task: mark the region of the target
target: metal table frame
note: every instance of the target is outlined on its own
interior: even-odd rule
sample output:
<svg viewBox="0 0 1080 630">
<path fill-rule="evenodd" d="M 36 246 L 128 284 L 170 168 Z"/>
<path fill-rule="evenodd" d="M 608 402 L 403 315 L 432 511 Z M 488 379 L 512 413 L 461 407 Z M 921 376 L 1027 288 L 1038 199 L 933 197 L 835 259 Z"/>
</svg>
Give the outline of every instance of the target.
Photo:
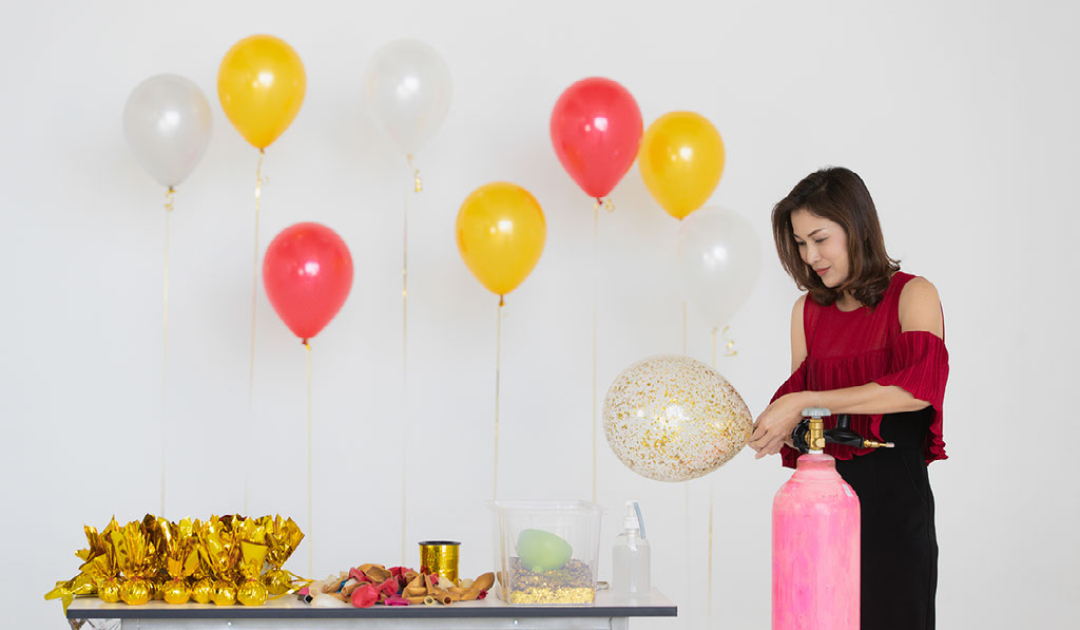
<svg viewBox="0 0 1080 630">
<path fill-rule="evenodd" d="M 157 600 L 136 608 L 122 603 L 108 604 L 96 598 L 76 599 L 67 610 L 67 617 L 74 627 L 83 619 L 82 630 L 303 630 L 321 628 L 329 630 L 628 630 L 630 617 L 677 617 L 677 606 L 654 588 L 648 595 L 620 597 L 608 591 L 598 591 L 594 605 L 540 606 L 509 605 L 494 596 L 481 601 L 459 602 L 449 606 L 425 606 L 353 608 L 316 608 L 300 601 L 294 596 L 286 596 L 259 607 L 201 605 L 197 604 L 169 605 Z"/>
</svg>

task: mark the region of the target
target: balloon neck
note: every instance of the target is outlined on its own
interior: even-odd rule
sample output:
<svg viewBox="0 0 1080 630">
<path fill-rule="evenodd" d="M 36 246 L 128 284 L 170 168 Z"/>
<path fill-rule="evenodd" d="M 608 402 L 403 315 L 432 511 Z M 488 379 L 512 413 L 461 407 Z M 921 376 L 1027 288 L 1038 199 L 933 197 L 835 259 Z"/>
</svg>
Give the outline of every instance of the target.
<svg viewBox="0 0 1080 630">
<path fill-rule="evenodd" d="M 499 297 L 499 307 L 503 307 L 505 303 L 504 301 L 504 297 L 505 296 L 501 295 Z"/>
<path fill-rule="evenodd" d="M 260 155 L 265 155 L 265 147 L 260 147 L 259 150 Z"/>
<path fill-rule="evenodd" d="M 310 349 L 309 341 L 307 338 L 303 338 L 301 341 L 303 346 L 308 347 L 306 348 Z"/>
</svg>

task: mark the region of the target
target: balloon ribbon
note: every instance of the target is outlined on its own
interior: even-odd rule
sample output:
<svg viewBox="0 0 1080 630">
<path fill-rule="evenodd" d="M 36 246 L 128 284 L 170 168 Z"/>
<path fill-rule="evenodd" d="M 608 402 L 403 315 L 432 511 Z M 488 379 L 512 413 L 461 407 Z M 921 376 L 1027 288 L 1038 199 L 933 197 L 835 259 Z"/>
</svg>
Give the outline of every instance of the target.
<svg viewBox="0 0 1080 630">
<path fill-rule="evenodd" d="M 594 209 L 593 274 L 592 335 L 593 339 L 592 386 L 592 501 L 596 503 L 597 493 L 598 424 L 597 416 L 598 354 L 598 221 L 600 204 L 598 199 Z"/>
<path fill-rule="evenodd" d="M 167 433 L 167 393 L 168 317 L 169 269 L 170 219 L 174 204 L 174 188 L 170 185 L 165 195 L 166 200 L 164 205 L 166 221 L 164 256 L 163 311 L 163 359 L 161 448 L 161 513 L 163 517 L 165 512 Z"/>
<path fill-rule="evenodd" d="M 408 254 L 408 218 L 409 200 L 406 194 L 403 210 L 403 245 L 402 294 L 402 366 L 403 400 L 408 400 L 408 392 L 407 349 L 408 345 L 407 326 L 407 288 Z M 402 504 L 401 524 L 402 554 L 402 566 L 406 565 L 408 550 L 406 539 L 407 533 L 408 461 L 409 414 L 407 407 L 404 419 L 404 429 L 401 435 L 401 455 L 402 459 L 401 472 Z M 419 176 L 417 170 L 416 179 L 416 192 L 420 190 Z"/>
<path fill-rule="evenodd" d="M 500 389 L 501 347 L 501 321 L 503 313 L 504 301 L 503 296 L 500 296 L 497 321 L 496 350 L 495 389 L 495 410 L 494 433 L 494 463 L 493 486 L 493 500 L 497 499 L 498 470 L 499 448 L 499 423 Z"/>
<path fill-rule="evenodd" d="M 312 422 L 311 349 L 310 343 L 305 339 L 303 343 L 306 349 L 307 365 L 307 482 L 308 516 L 308 538 L 309 568 L 308 575 L 314 575 L 313 566 L 313 548 L 311 541 L 314 529 L 313 525 L 312 492 L 313 487 L 312 480 Z"/>
<path fill-rule="evenodd" d="M 254 260 L 253 267 L 252 313 L 250 343 L 249 382 L 248 413 L 248 421 L 253 425 L 253 397 L 256 327 L 256 315 L 258 272 L 259 244 L 259 226 L 261 191 L 262 184 L 266 182 L 261 175 L 261 167 L 265 154 L 264 149 L 260 149 L 257 165 L 256 182 L 254 194 L 255 202 Z M 245 449 L 245 475 L 244 498 L 244 512 L 248 514 L 248 502 L 250 479 L 249 466 L 247 465 L 250 455 Z"/>
</svg>

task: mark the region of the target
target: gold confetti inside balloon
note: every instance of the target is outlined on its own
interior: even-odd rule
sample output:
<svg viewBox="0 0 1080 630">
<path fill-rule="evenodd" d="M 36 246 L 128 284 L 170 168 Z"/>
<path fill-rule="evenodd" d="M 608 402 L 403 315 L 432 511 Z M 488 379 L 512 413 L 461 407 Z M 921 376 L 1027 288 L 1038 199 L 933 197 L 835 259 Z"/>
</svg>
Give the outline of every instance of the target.
<svg viewBox="0 0 1080 630">
<path fill-rule="evenodd" d="M 720 373 L 703 363 L 684 356 L 655 356 L 635 363 L 618 376 L 607 392 L 603 413 L 604 429 L 609 445 L 619 460 L 636 473 L 654 480 L 676 482 L 702 477 L 727 462 L 744 447 L 752 432 L 752 417 L 743 399 Z"/>
</svg>

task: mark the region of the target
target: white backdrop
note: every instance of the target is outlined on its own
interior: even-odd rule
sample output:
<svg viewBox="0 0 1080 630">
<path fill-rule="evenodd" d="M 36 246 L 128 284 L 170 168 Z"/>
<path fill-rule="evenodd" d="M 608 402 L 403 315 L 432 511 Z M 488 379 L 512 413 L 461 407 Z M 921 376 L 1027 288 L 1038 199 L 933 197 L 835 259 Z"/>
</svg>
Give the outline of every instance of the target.
<svg viewBox="0 0 1080 630">
<path fill-rule="evenodd" d="M 1060 627 L 1080 615 L 1077 475 L 1069 465 L 1077 350 L 1073 282 L 1078 156 L 1077 5 L 1063 2 L 750 3 L 504 2 L 14 3 L 0 24 L 3 140 L 0 146 L 0 287 L 0 416 L 3 422 L 0 594 L 11 627 L 63 627 L 59 603 L 41 600 L 54 581 L 75 575 L 84 522 L 98 527 L 160 511 L 161 492 L 163 192 L 137 165 L 124 144 L 119 118 L 130 90 L 150 75 L 171 71 L 195 80 L 213 104 L 215 129 L 206 158 L 177 194 L 172 221 L 167 412 L 167 517 L 242 511 L 245 447 L 258 452 L 248 512 L 292 515 L 310 535 L 316 576 L 371 561 L 395 564 L 401 559 L 401 461 L 405 443 L 409 462 L 406 541 L 435 537 L 463 540 L 462 573 L 477 574 L 492 567 L 488 501 L 491 491 L 496 303 L 460 262 L 452 231 L 457 209 L 472 188 L 506 179 L 531 189 L 545 209 L 549 230 L 545 253 L 531 277 L 509 297 L 503 324 L 500 495 L 506 498 L 589 498 L 591 493 L 593 205 L 561 169 L 548 140 L 548 116 L 559 93 L 576 79 L 599 74 L 619 80 L 637 97 L 647 124 L 669 110 L 692 109 L 710 118 L 724 136 L 729 162 L 712 201 L 741 211 L 757 229 L 767 256 L 757 289 L 731 325 L 740 354 L 718 364 L 757 415 L 788 373 L 788 316 L 797 292 L 776 261 L 769 235 L 769 210 L 800 178 L 824 164 L 846 165 L 861 174 L 875 196 L 891 253 L 938 286 L 945 308 L 951 361 L 945 432 L 950 460 L 932 465 L 940 548 L 939 627 Z M 264 31 L 292 43 L 308 70 L 307 100 L 291 128 L 267 150 L 260 247 L 290 223 L 314 219 L 340 232 L 352 250 L 356 271 L 352 295 L 335 320 L 313 341 L 315 523 L 305 522 L 305 351 L 274 314 L 259 285 L 253 431 L 247 413 L 254 183 L 257 154 L 227 122 L 216 99 L 217 64 L 234 41 Z M 710 477 L 684 485 L 647 481 L 624 469 L 601 440 L 597 497 L 606 509 L 600 578 L 606 578 L 623 499 L 640 499 L 653 545 L 654 583 L 680 605 L 679 619 L 635 623 L 635 627 L 680 630 L 705 626 L 709 491 L 715 492 L 713 628 L 762 628 L 769 624 L 771 499 L 788 474 L 777 461 L 755 462 L 749 449 Z M 635 166 L 614 193 L 617 210 L 600 217 L 598 245 L 598 406 L 614 376 L 639 357 L 683 351 L 683 317 L 672 266 L 675 223 L 651 201 Z M 452 68 L 455 90 L 449 118 L 418 159 L 426 190 L 411 194 L 411 171 L 365 117 L 362 72 L 375 49 L 405 35 L 438 48 Z M 402 370 L 401 228 L 405 203 L 411 217 L 407 390 Z M 689 354 L 710 361 L 709 331 L 691 313 L 686 330 Z M 306 572 L 307 541 L 289 565 Z"/>
</svg>

